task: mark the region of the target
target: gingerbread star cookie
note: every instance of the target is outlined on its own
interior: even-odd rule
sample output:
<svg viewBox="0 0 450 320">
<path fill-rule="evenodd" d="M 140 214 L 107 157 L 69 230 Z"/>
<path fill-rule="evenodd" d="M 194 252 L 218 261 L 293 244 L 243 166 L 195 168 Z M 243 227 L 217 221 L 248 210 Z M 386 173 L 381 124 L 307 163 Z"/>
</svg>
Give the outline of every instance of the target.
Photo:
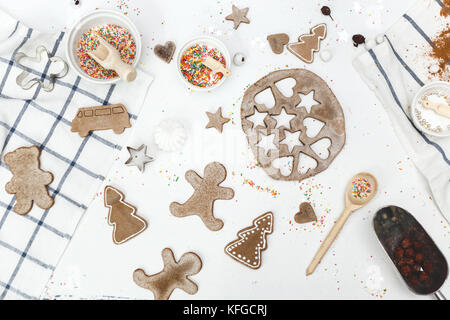
<svg viewBox="0 0 450 320">
<path fill-rule="evenodd" d="M 230 121 L 230 119 L 222 116 L 222 111 L 220 106 L 219 109 L 214 113 L 206 112 L 207 115 L 209 119 L 209 123 L 207 124 L 206 128 L 215 128 L 221 133 L 222 133 L 224 124 Z"/>
<path fill-rule="evenodd" d="M 250 21 L 246 16 L 249 10 L 249 8 L 240 9 L 233 5 L 232 8 L 232 14 L 228 15 L 225 19 L 231 21 L 233 21 L 234 25 L 234 29 L 236 29 L 239 27 L 240 23 L 245 23 L 249 25 Z"/>
<path fill-rule="evenodd" d="M 258 269 L 261 265 L 261 252 L 267 248 L 267 235 L 272 233 L 273 229 L 273 212 L 267 212 L 253 220 L 253 225 L 238 232 L 238 239 L 228 244 L 225 248 L 225 253 L 235 260 L 252 269 Z"/>
</svg>

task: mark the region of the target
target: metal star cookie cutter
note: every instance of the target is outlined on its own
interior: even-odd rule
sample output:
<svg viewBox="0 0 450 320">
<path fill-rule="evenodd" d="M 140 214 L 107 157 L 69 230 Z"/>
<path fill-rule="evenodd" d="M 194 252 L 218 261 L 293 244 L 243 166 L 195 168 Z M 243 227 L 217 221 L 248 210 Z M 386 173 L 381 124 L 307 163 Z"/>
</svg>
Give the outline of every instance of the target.
<svg viewBox="0 0 450 320">
<path fill-rule="evenodd" d="M 36 56 L 29 56 L 22 52 L 18 52 L 14 58 L 14 62 L 21 68 L 25 70 L 16 77 L 16 82 L 22 89 L 26 90 L 30 89 L 37 84 L 46 92 L 50 92 L 54 89 L 54 85 L 57 78 L 62 78 L 67 75 L 69 69 L 68 65 L 66 61 L 60 57 L 56 56 L 52 56 L 50 52 L 43 46 L 38 46 L 36 49 Z M 51 63 L 60 62 L 63 64 L 63 68 L 60 72 L 56 73 L 52 73 L 48 76 L 49 80 L 49 84 L 47 86 L 41 79 L 37 77 L 30 79 L 26 81 L 26 78 L 30 75 L 29 68 L 20 63 L 22 59 L 27 58 L 34 62 L 39 63 L 41 61 L 43 52 Z"/>
</svg>

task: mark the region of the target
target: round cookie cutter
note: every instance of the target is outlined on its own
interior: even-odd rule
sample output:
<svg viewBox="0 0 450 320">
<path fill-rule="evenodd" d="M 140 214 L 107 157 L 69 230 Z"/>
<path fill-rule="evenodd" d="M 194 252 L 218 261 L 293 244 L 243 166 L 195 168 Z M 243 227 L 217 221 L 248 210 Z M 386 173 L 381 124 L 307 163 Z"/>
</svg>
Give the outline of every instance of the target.
<svg viewBox="0 0 450 320">
<path fill-rule="evenodd" d="M 450 119 L 436 113 L 432 110 L 426 109 L 420 103 L 424 96 L 435 94 L 443 95 L 449 102 L 450 98 L 450 83 L 439 81 L 430 83 L 422 87 L 415 95 L 411 104 L 411 117 L 416 128 L 429 135 L 439 137 L 445 137 L 450 136 Z M 442 131 L 435 130 L 438 125 L 442 127 Z M 447 126 L 447 128 L 443 128 L 443 126 Z"/>
<path fill-rule="evenodd" d="M 224 56 L 226 64 L 226 68 L 230 69 L 231 65 L 231 59 L 230 54 L 228 50 L 223 42 L 213 37 L 207 36 L 201 36 L 193 39 L 185 43 L 181 48 L 178 53 L 176 66 L 178 74 L 185 85 L 189 88 L 194 91 L 210 91 L 222 85 L 226 78 L 224 75 L 214 86 L 208 87 L 199 87 L 192 84 L 185 78 L 180 69 L 180 62 L 183 54 L 187 49 L 196 44 L 202 45 L 206 45 L 210 48 L 214 48 L 218 50 Z"/>
<path fill-rule="evenodd" d="M 88 81 L 99 84 L 111 84 L 116 83 L 121 80 L 119 77 L 112 79 L 96 79 L 88 75 L 81 69 L 77 52 L 78 43 L 84 33 L 97 26 L 102 25 L 112 24 L 120 26 L 128 30 L 132 35 L 136 43 L 136 52 L 133 66 L 136 68 L 140 60 L 142 44 L 139 31 L 131 20 L 120 12 L 106 9 L 96 10 L 80 18 L 71 29 L 67 38 L 66 47 L 66 52 L 67 60 L 71 68 L 77 72 L 79 76 Z"/>
</svg>

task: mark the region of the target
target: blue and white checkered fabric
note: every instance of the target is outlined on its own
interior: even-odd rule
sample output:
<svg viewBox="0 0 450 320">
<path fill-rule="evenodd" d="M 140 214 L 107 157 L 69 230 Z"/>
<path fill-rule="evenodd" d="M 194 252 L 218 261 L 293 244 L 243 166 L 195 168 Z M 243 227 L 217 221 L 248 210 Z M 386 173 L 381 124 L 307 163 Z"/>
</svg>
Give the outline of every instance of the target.
<svg viewBox="0 0 450 320">
<path fill-rule="evenodd" d="M 131 129 L 127 129 L 123 135 L 116 135 L 111 130 L 92 133 L 86 138 L 82 138 L 76 133 L 71 132 L 71 122 L 79 107 L 83 107 L 114 103 L 123 103 L 129 111 L 133 125 L 139 113 L 152 80 L 149 76 L 140 71 L 138 78 L 132 85 L 125 83 L 103 86 L 90 83 L 83 80 L 72 71 L 65 77 L 57 81 L 53 92 L 46 92 L 37 87 L 27 91 L 20 89 L 14 80 L 23 70 L 13 63 L 15 53 L 22 52 L 33 57 L 37 46 L 43 45 L 54 55 L 65 57 L 63 42 L 64 34 L 43 34 L 25 26 L 0 11 L 0 146 L 1 150 L 0 167 L 0 267 L 0 299 L 38 299 L 73 234 L 79 221 L 111 167 L 115 154 L 124 146 Z M 16 198 L 5 191 L 3 185 L 10 180 L 12 175 L 3 160 L 5 154 L 19 147 L 35 145 L 41 149 L 41 165 L 43 169 L 53 173 L 54 179 L 48 189 L 55 202 L 52 208 L 43 210 L 34 205 L 29 215 L 21 216 L 11 211 Z M 26 64 L 28 71 L 42 79 L 48 79 L 49 74 L 58 68 L 45 61 L 40 65 L 32 67 Z"/>
<path fill-rule="evenodd" d="M 449 26 L 449 18 L 440 17 L 440 11 L 444 5 L 441 0 L 419 0 L 403 17 L 386 32 L 384 42 L 355 59 L 354 65 L 370 88 L 375 92 L 386 108 L 400 141 L 417 166 L 429 183 L 435 200 L 443 215 L 450 221 L 450 137 L 438 138 L 429 136 L 416 129 L 410 117 L 409 107 L 417 91 L 428 82 L 441 80 L 438 76 L 430 73 L 429 66 L 434 62 L 426 58 L 426 53 L 431 51 L 433 46 L 431 38 Z M 448 68 L 442 80 L 449 81 L 449 73 Z"/>
</svg>

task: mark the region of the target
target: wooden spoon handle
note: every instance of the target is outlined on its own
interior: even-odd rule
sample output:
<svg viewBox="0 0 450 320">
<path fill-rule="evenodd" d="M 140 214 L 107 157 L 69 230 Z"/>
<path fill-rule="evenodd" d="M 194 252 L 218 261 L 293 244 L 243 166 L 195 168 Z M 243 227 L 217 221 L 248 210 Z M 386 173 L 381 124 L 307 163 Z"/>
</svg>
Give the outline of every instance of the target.
<svg viewBox="0 0 450 320">
<path fill-rule="evenodd" d="M 331 230 L 319 249 L 308 267 L 306 271 L 306 275 L 312 274 L 318 265 L 321 261 L 323 257 L 330 247 L 336 238 L 342 228 L 346 222 L 352 211 L 349 207 L 346 207 L 341 215 Z"/>
</svg>

